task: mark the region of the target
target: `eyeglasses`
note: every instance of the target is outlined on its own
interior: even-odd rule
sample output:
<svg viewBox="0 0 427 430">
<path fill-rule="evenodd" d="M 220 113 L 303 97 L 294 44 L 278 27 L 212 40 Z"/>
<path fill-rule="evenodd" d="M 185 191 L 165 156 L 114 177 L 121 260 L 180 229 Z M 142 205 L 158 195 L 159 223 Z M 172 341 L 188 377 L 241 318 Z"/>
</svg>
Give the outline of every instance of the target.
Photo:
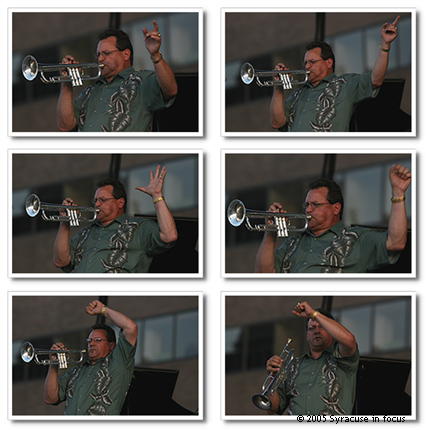
<svg viewBox="0 0 427 430">
<path fill-rule="evenodd" d="M 90 338 L 86 339 L 86 342 L 89 344 L 93 342 L 98 343 L 102 342 L 103 341 L 108 341 L 107 339 L 103 339 L 98 337 L 96 338 Z"/>
<path fill-rule="evenodd" d="M 326 61 L 321 58 L 322 59 L 313 60 L 309 60 L 304 62 L 303 65 L 305 67 L 308 65 L 306 64 L 310 64 L 310 66 L 312 66 L 316 63 L 320 61 Z"/>
<path fill-rule="evenodd" d="M 102 197 L 100 198 L 95 198 L 92 200 L 92 204 L 95 206 L 97 203 L 99 201 L 101 205 L 105 203 L 108 200 L 116 199 L 114 197 L 110 198 L 106 198 Z"/>
<path fill-rule="evenodd" d="M 110 55 L 114 52 L 122 51 L 118 49 L 115 50 L 109 51 L 105 51 L 97 52 L 95 55 L 95 59 L 98 59 L 102 54 L 104 57 L 104 58 L 108 57 Z"/>
<path fill-rule="evenodd" d="M 306 210 L 310 205 L 313 210 L 314 210 L 321 206 L 326 205 L 331 205 L 331 203 L 327 202 L 323 203 L 313 202 L 304 202 L 302 205 L 303 209 L 305 209 Z"/>
</svg>

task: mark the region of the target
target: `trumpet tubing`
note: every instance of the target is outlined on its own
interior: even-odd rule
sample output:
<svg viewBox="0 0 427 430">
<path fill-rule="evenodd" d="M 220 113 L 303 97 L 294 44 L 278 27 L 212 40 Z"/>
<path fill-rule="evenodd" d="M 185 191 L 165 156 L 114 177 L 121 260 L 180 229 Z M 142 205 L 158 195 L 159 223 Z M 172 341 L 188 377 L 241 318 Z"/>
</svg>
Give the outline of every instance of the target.
<svg viewBox="0 0 427 430">
<path fill-rule="evenodd" d="M 32 194 L 27 197 L 25 204 L 26 213 L 31 217 L 35 217 L 40 213 L 42 218 L 44 221 L 63 222 L 69 222 L 71 226 L 79 226 L 81 222 L 91 222 L 95 221 L 97 215 L 98 209 L 93 207 L 75 206 L 47 203 L 41 202 L 38 196 L 34 194 Z M 66 214 L 47 215 L 46 212 L 52 212 L 50 211 L 61 212 L 65 210 Z M 92 214 L 91 217 L 81 215 L 85 212 Z"/>
<path fill-rule="evenodd" d="M 309 221 L 311 217 L 309 215 L 294 213 L 282 213 L 247 209 L 241 200 L 235 199 L 228 205 L 227 214 L 228 220 L 233 227 L 237 227 L 244 223 L 249 231 L 268 232 L 276 232 L 277 237 L 288 237 L 290 232 L 297 233 L 303 232 L 307 230 Z M 252 225 L 250 220 L 254 218 L 273 218 L 274 222 L 273 224 L 260 224 Z M 301 220 L 304 224 L 301 228 L 291 224 L 291 220 Z"/>
<path fill-rule="evenodd" d="M 97 79 L 101 76 L 101 72 L 104 65 L 96 63 L 56 64 L 44 64 L 38 63 L 34 56 L 27 55 L 22 62 L 21 68 L 24 78 L 30 81 L 34 80 L 39 73 L 42 82 L 46 84 L 51 83 L 71 83 L 73 87 L 82 86 L 84 81 Z M 44 73 L 59 72 L 66 70 L 67 75 L 46 76 Z M 85 74 L 83 71 L 91 69 L 95 71 L 96 75 Z"/>
<path fill-rule="evenodd" d="M 75 364 L 79 363 L 83 360 L 86 350 L 57 350 L 37 349 L 29 342 L 25 342 L 21 347 L 20 354 L 22 360 L 26 363 L 33 361 L 38 365 L 58 365 L 60 369 L 64 369 L 68 367 L 68 364 Z M 41 359 L 38 357 L 43 355 L 53 355 L 58 358 L 54 358 Z M 68 358 L 70 354 L 79 354 L 80 356 L 78 360 Z"/>
<path fill-rule="evenodd" d="M 263 87 L 282 86 L 286 90 L 292 89 L 293 85 L 300 85 L 306 83 L 308 80 L 309 71 L 301 70 L 286 70 L 282 71 L 278 70 L 257 70 L 249 63 L 244 63 L 241 68 L 240 75 L 243 82 L 247 85 L 251 84 L 255 80 L 258 86 Z M 267 78 L 269 77 L 273 78 L 270 80 L 263 80 L 260 78 Z M 279 76 L 279 79 L 275 80 L 274 76 Z"/>
</svg>

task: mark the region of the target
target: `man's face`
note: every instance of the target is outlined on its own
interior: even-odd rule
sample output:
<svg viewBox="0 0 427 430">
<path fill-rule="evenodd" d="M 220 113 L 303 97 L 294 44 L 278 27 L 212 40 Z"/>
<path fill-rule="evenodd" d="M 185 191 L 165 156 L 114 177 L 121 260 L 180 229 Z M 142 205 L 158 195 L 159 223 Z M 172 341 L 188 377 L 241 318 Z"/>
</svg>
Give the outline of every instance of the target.
<svg viewBox="0 0 427 430">
<path fill-rule="evenodd" d="M 305 70 L 310 72 L 308 79 L 311 83 L 315 86 L 325 77 L 333 72 L 332 68 L 333 64 L 333 59 L 323 60 L 321 56 L 321 48 L 315 48 L 310 50 L 305 53 L 304 60 Z"/>
<path fill-rule="evenodd" d="M 95 329 L 90 333 L 89 338 L 91 341 L 87 344 L 89 359 L 92 363 L 94 363 L 101 358 L 105 357 L 113 350 L 115 346 L 115 342 L 108 342 L 105 330 L 99 329 Z M 95 339 L 101 339 L 100 341 L 96 341 Z"/>
<path fill-rule="evenodd" d="M 315 352 L 321 352 L 325 350 L 330 347 L 333 343 L 333 338 L 324 330 L 320 324 L 316 321 L 309 320 L 306 334 L 306 338 L 309 345 L 310 351 Z"/>
<path fill-rule="evenodd" d="M 113 195 L 113 188 L 112 184 L 107 186 L 98 188 L 95 193 L 94 200 L 96 200 L 95 207 L 99 211 L 97 214 L 97 219 L 101 224 L 105 226 L 111 222 L 119 216 L 124 213 L 124 198 L 115 199 Z"/>
<path fill-rule="evenodd" d="M 328 188 L 322 186 L 321 188 L 310 190 L 306 197 L 305 203 L 307 206 L 305 212 L 306 214 L 311 216 L 308 226 L 309 228 L 316 236 L 327 230 L 340 220 L 339 214 L 341 209 L 341 204 L 339 203 L 330 204 L 327 199 L 328 192 Z"/>
<path fill-rule="evenodd" d="M 101 55 L 98 56 L 98 63 L 105 65 L 102 69 L 102 75 L 108 82 L 116 75 L 121 71 L 130 66 L 129 60 L 130 54 L 129 50 L 127 49 L 123 51 L 118 51 L 116 46 L 116 42 L 117 38 L 115 36 L 111 36 L 103 40 L 99 41 L 97 48 L 97 53 Z M 110 52 L 110 54 L 106 56 L 102 52 Z"/>
</svg>

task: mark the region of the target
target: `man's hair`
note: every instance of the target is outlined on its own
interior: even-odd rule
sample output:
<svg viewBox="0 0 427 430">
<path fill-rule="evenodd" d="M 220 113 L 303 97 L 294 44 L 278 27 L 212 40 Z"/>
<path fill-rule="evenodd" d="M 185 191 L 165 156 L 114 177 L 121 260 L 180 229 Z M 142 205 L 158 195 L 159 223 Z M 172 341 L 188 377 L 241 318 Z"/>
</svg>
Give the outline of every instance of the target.
<svg viewBox="0 0 427 430">
<path fill-rule="evenodd" d="M 127 34 L 121 30 L 115 29 L 108 29 L 99 35 L 98 40 L 99 41 L 106 39 L 110 37 L 116 37 L 116 48 L 121 51 L 128 49 L 130 50 L 130 64 L 133 65 L 133 47 Z"/>
<path fill-rule="evenodd" d="M 335 320 L 335 319 L 331 313 L 327 310 L 323 308 L 318 308 L 314 310 L 329 318 L 333 320 Z M 307 318 L 306 321 L 306 331 L 307 331 L 310 318 Z"/>
<path fill-rule="evenodd" d="M 111 178 L 107 178 L 102 180 L 97 183 L 96 187 L 99 188 L 107 186 L 112 186 L 113 188 L 112 194 L 115 199 L 118 199 L 123 198 L 125 202 L 124 205 L 124 212 L 126 212 L 127 202 L 127 194 L 124 185 L 119 181 L 115 179 Z"/>
<path fill-rule="evenodd" d="M 92 327 L 91 331 L 96 330 L 104 330 L 106 333 L 106 337 L 108 341 L 108 342 L 112 342 L 116 343 L 116 335 L 114 329 L 110 326 L 106 324 L 100 323 L 98 323 L 93 326 Z"/>
<path fill-rule="evenodd" d="M 327 199 L 330 204 L 338 203 L 342 204 L 341 205 L 341 209 L 339 214 L 339 218 L 342 219 L 342 216 L 344 208 L 344 199 L 342 193 L 341 188 L 335 181 L 325 178 L 320 179 L 316 180 L 309 184 L 308 191 L 325 187 L 328 189 Z"/>
<path fill-rule="evenodd" d="M 335 71 L 335 57 L 332 49 L 330 45 L 325 42 L 321 41 L 315 41 L 310 43 L 310 44 L 306 46 L 306 51 L 308 51 L 316 48 L 320 48 L 322 50 L 321 51 L 320 55 L 323 60 L 332 59 L 333 61 L 332 70 Z"/>
</svg>

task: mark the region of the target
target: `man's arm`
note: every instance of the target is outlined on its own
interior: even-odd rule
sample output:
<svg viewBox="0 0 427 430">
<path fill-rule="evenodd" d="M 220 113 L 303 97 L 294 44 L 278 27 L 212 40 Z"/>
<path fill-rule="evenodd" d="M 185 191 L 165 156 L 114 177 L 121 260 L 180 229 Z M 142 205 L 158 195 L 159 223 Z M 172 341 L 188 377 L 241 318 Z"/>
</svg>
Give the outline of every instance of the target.
<svg viewBox="0 0 427 430">
<path fill-rule="evenodd" d="M 314 310 L 306 301 L 298 304 L 292 312 L 295 316 L 306 318 L 311 318 L 318 322 L 323 329 L 338 343 L 338 348 L 341 356 L 346 357 L 352 356 L 356 351 L 357 347 L 357 343 L 354 335 L 342 325 L 336 321 Z"/>
<path fill-rule="evenodd" d="M 385 23 L 382 27 L 381 32 L 381 44 L 379 52 L 373 69 L 371 75 L 372 84 L 372 88 L 375 89 L 379 87 L 383 84 L 387 70 L 388 66 L 389 56 L 389 52 L 391 45 L 392 41 L 396 38 L 398 34 L 397 29 L 397 24 L 401 16 L 398 16 L 392 24 Z"/>
<path fill-rule="evenodd" d="M 160 52 L 161 40 L 161 36 L 156 21 L 153 21 L 154 29 L 149 32 L 145 27 L 143 30 L 145 44 L 147 49 L 150 54 L 150 57 L 153 62 L 156 75 L 162 92 L 163 98 L 165 102 L 176 96 L 178 90 L 177 85 L 173 71 L 164 59 Z"/>
<path fill-rule="evenodd" d="M 389 173 L 390 182 L 392 189 L 392 204 L 388 226 L 388 234 L 386 244 L 387 251 L 400 251 L 405 248 L 407 239 L 407 216 L 405 202 L 405 193 L 411 182 L 411 174 L 408 169 L 399 164 L 391 166 Z"/>
<path fill-rule="evenodd" d="M 58 374 L 58 370 L 59 366 L 58 364 L 50 364 L 49 366 L 47 375 L 45 379 L 44 388 L 44 400 L 46 404 L 51 405 L 56 404 L 59 400 Z M 65 349 L 65 346 L 61 343 L 57 343 L 51 346 L 51 350 L 58 350 Z M 53 358 L 53 356 L 50 357 Z"/>
<path fill-rule="evenodd" d="M 131 319 L 125 315 L 104 305 L 103 303 L 97 300 L 93 300 L 86 308 L 86 312 L 90 315 L 102 315 L 109 320 L 114 324 L 121 329 L 126 340 L 133 346 L 137 345 L 136 344 L 138 333 L 138 327 L 136 323 Z"/>
<path fill-rule="evenodd" d="M 284 103 L 284 94 L 282 86 L 274 86 L 273 91 L 273 95 L 270 104 L 270 108 L 269 112 L 270 118 L 270 123 L 273 128 L 276 129 L 280 128 L 286 125 L 287 119 L 285 114 Z M 275 70 L 287 70 L 284 64 L 280 63 L 276 65 Z"/>
<path fill-rule="evenodd" d="M 178 237 L 178 234 L 175 221 L 164 199 L 162 192 L 163 185 L 167 171 L 165 167 L 160 171 L 160 166 L 157 166 L 156 172 L 150 171 L 150 184 L 146 187 L 136 187 L 136 189 L 145 193 L 151 196 L 154 203 L 159 229 L 160 238 L 165 243 L 171 243 L 176 241 Z"/>
<path fill-rule="evenodd" d="M 58 129 L 62 132 L 68 132 L 74 130 L 77 124 L 74 113 L 73 94 L 73 89 L 71 83 L 62 83 L 60 86 L 60 94 L 58 99 L 56 113 L 57 111 L 57 123 Z M 72 56 L 67 56 L 63 59 L 62 63 L 67 64 L 75 64 L 77 63 Z"/>
<path fill-rule="evenodd" d="M 265 232 L 263 238 L 263 239 L 259 248 L 256 256 L 255 267 L 255 273 L 274 273 L 275 271 L 274 267 L 275 259 L 275 254 L 276 242 L 277 234 Z"/>
<path fill-rule="evenodd" d="M 55 239 L 53 252 L 54 254 L 54 263 L 55 267 L 60 268 L 67 266 L 70 262 L 70 223 L 61 221 L 59 225 L 58 231 Z M 75 206 L 74 200 L 67 198 L 62 202 L 62 205 Z M 65 213 L 60 213 L 65 215 Z"/>
<path fill-rule="evenodd" d="M 275 261 L 275 253 L 277 234 L 272 232 L 265 232 L 260 246 L 256 255 L 255 268 L 255 273 L 274 273 L 275 271 L 274 267 Z M 280 203 L 275 202 L 269 207 L 268 212 L 286 213 Z M 269 220 L 266 222 L 270 224 L 275 221 Z"/>
</svg>

